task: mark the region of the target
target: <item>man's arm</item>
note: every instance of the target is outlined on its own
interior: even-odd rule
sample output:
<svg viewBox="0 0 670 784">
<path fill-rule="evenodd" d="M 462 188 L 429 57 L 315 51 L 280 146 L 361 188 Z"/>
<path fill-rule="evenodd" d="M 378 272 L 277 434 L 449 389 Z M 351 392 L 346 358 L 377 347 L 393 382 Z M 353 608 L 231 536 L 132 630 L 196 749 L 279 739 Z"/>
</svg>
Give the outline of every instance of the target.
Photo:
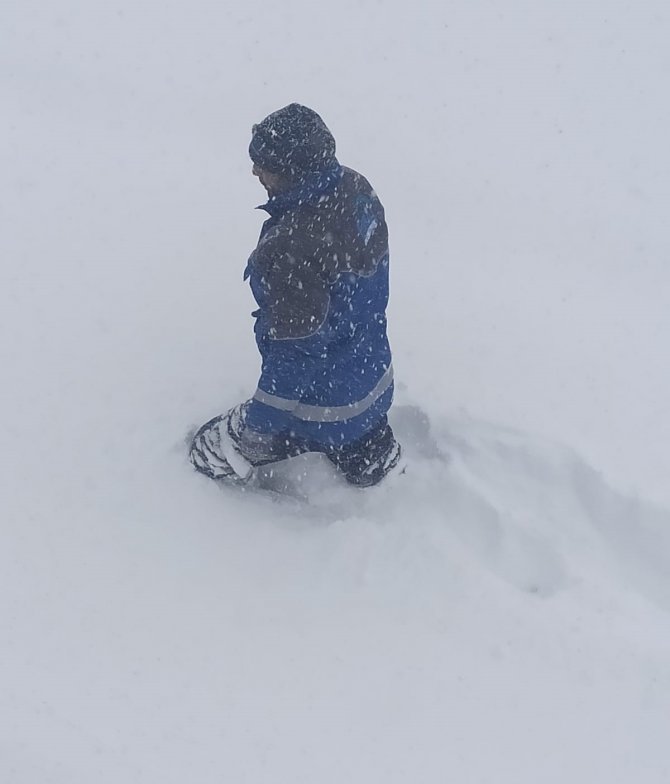
<svg viewBox="0 0 670 784">
<path fill-rule="evenodd" d="M 298 257 L 287 249 L 271 258 L 257 259 L 266 301 L 258 317 L 257 330 L 263 358 L 261 373 L 256 392 L 247 412 L 246 426 L 259 433 L 276 434 L 287 427 L 292 412 L 322 364 L 328 349 L 328 330 L 327 319 L 330 300 L 329 285 L 318 263 Z"/>
</svg>

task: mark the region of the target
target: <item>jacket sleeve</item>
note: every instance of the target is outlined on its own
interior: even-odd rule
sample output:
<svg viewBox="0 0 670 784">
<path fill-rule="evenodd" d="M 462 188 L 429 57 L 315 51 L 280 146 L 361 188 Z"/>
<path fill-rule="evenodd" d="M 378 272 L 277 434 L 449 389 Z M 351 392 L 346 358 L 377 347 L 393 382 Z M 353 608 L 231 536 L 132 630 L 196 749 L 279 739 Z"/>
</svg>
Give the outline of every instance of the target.
<svg viewBox="0 0 670 784">
<path fill-rule="evenodd" d="M 303 258 L 291 247 L 276 248 L 271 245 L 253 259 L 261 293 L 255 331 L 262 358 L 262 367 L 257 389 L 247 411 L 246 425 L 255 431 L 265 433 L 277 433 L 288 427 L 291 415 L 306 390 L 321 368 L 328 350 L 329 334 L 327 319 L 330 301 L 329 284 L 318 261 Z"/>
</svg>

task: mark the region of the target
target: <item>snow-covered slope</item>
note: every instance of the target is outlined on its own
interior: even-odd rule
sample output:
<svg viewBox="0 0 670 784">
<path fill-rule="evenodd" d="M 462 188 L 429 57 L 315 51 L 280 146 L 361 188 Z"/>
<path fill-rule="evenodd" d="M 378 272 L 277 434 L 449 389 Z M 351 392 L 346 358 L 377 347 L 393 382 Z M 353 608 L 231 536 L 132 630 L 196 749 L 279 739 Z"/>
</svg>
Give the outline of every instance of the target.
<svg viewBox="0 0 670 784">
<path fill-rule="evenodd" d="M 55 489 L 36 482 L 8 511 L 1 562 L 3 578 L 3 772 L 11 782 L 221 781 L 436 782 L 452 777 L 472 781 L 665 781 L 669 695 L 670 515 L 617 494 L 569 450 L 470 419 L 440 421 L 434 432 L 437 443 L 449 449 L 449 463 L 425 453 L 426 438 L 413 409 L 399 406 L 395 417 L 411 456 L 407 474 L 366 493 L 339 486 L 318 490 L 326 468 L 314 465 L 306 483 L 311 505 L 223 491 L 188 471 L 182 449 L 137 438 L 132 461 L 120 459 L 106 430 L 99 431 L 100 452 L 82 463 L 97 469 Z"/>
<path fill-rule="evenodd" d="M 72 3 L 5 3 L 0 84 L 10 117 L 2 150 L 0 390 L 0 781 L 10 784 L 288 782 L 592 782 L 656 784 L 670 780 L 667 719 L 670 708 L 670 518 L 665 444 L 668 440 L 668 196 L 667 11 L 664 4 L 430 3 L 341 2 L 336 8 L 310 3 Z M 315 105 L 338 136 L 342 161 L 368 173 L 387 208 L 393 249 L 392 337 L 400 386 L 394 418 L 410 457 L 407 473 L 365 493 L 333 483 L 316 458 L 303 485 L 310 504 L 223 491 L 188 469 L 182 439 L 189 428 L 250 394 L 259 368 L 249 324 L 251 297 L 239 278 L 262 217 L 249 208 L 262 200 L 245 155 L 251 123 L 291 99 Z"/>
</svg>

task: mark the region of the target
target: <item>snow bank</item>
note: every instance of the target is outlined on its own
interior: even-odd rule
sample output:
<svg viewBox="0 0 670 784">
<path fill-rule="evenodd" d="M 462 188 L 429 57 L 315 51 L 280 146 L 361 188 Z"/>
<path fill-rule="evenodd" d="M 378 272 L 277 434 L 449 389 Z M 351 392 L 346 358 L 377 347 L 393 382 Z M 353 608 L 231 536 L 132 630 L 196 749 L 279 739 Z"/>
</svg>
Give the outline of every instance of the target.
<svg viewBox="0 0 670 784">
<path fill-rule="evenodd" d="M 393 414 L 408 455 L 407 472 L 368 492 L 326 482 L 327 466 L 298 458 L 285 471 L 301 482 L 310 503 L 223 490 L 188 469 L 182 443 L 138 436 L 131 461 L 118 461 L 115 450 L 94 454 L 95 476 L 71 477 L 56 490 L 35 482 L 28 497 L 16 495 L 5 513 L 5 542 L 0 558 L 3 580 L 3 770 L 11 782 L 162 781 L 254 781 L 441 781 L 445 776 L 487 781 L 590 780 L 662 782 L 665 777 L 665 722 L 670 694 L 667 613 L 670 591 L 668 513 L 616 493 L 569 449 L 501 427 L 464 418 L 437 419 L 428 431 L 426 415 L 414 406 L 399 405 Z"/>
</svg>

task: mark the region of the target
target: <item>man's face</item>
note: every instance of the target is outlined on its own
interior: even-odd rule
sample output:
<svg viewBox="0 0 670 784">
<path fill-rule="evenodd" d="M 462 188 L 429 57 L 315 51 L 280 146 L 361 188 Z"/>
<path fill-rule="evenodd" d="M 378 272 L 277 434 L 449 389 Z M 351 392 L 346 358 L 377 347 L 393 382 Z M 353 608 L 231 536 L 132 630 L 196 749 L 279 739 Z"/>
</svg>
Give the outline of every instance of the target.
<svg viewBox="0 0 670 784">
<path fill-rule="evenodd" d="M 258 178 L 263 186 L 266 190 L 269 196 L 271 196 L 277 193 L 281 190 L 281 184 L 282 180 L 280 175 L 268 171 L 254 164 L 252 170 L 252 174 Z"/>
</svg>

